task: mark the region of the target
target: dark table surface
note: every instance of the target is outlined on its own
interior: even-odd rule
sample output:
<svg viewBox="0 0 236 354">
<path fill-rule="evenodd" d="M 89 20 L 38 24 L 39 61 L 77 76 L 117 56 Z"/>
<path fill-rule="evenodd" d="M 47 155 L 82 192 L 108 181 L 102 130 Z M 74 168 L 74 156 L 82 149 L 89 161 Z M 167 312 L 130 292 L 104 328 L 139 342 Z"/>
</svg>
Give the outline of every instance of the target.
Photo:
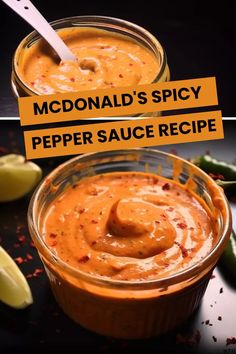
<svg viewBox="0 0 236 354">
<path fill-rule="evenodd" d="M 199 353 L 203 354 L 216 353 L 236 353 L 236 345 L 226 345 L 227 338 L 236 337 L 236 284 L 231 281 L 218 265 L 214 272 L 215 277 L 211 279 L 205 295 L 199 309 L 185 324 L 174 331 L 158 338 L 140 341 L 132 341 L 116 340 L 94 334 L 73 323 L 58 307 L 52 295 L 46 276 L 44 272 L 37 277 L 28 279 L 34 298 L 34 304 L 25 310 L 14 310 L 0 303 L 0 353 L 12 352 L 16 353 L 31 350 L 35 353 L 51 351 L 81 353 L 87 352 L 102 353 L 130 352 L 165 353 Z M 26 215 L 30 196 L 14 202 L 0 204 L 0 243 L 10 254 L 13 258 L 20 257 L 26 258 L 27 252 L 34 258 L 19 266 L 25 275 L 31 274 L 36 268 L 43 269 L 42 265 L 36 250 L 32 247 L 27 227 Z M 210 151 L 216 157 L 229 161 L 235 161 L 236 142 L 235 138 L 236 128 L 236 122 L 224 121 L 225 137 L 224 141 L 220 140 L 195 143 L 172 145 L 161 147 L 162 150 L 171 151 L 175 149 L 180 156 L 191 157 Z M 2 154 L 11 152 L 24 153 L 22 132 L 18 121 L 2 121 L 0 132 L 0 150 Z M 68 157 L 36 160 L 46 174 Z M 236 204 L 231 202 L 234 220 L 236 223 Z"/>
<path fill-rule="evenodd" d="M 236 112 L 234 102 L 236 75 L 235 63 L 236 59 L 236 43 L 235 39 L 236 29 L 235 13 L 232 9 L 232 2 L 228 0 L 221 2 L 212 2 L 200 0 L 164 1 L 153 2 L 148 0 L 142 1 L 129 1 L 121 0 L 117 1 L 93 0 L 82 1 L 72 0 L 61 1 L 33 0 L 34 3 L 49 21 L 69 16 L 94 14 L 117 17 L 134 22 L 146 28 L 158 38 L 166 50 L 171 73 L 172 80 L 177 80 L 201 77 L 216 76 L 220 106 L 223 112 L 223 116 L 235 116 Z M 0 67 L 0 117 L 8 116 L 18 116 L 17 102 L 13 96 L 10 84 L 12 54 L 20 42 L 32 29 L 27 23 L 1 2 L 0 7 L 0 32 L 1 44 Z"/>
</svg>

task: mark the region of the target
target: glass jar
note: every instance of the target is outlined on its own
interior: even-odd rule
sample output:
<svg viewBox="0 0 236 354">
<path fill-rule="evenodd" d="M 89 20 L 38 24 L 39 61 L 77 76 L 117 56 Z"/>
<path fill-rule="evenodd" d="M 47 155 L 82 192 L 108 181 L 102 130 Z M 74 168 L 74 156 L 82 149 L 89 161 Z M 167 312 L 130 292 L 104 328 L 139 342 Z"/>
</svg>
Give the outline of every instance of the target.
<svg viewBox="0 0 236 354">
<path fill-rule="evenodd" d="M 66 18 L 51 22 L 52 27 L 56 30 L 77 27 L 86 27 L 100 29 L 126 36 L 146 48 L 152 53 L 153 53 L 159 64 L 159 69 L 153 82 L 160 82 L 169 81 L 170 77 L 165 51 L 157 39 L 153 35 L 143 28 L 137 25 L 124 20 L 110 17 L 96 16 L 78 16 L 74 17 Z M 41 38 L 35 30 L 23 39 L 17 48 L 13 58 L 11 83 L 14 94 L 17 97 L 29 96 L 34 95 L 38 95 L 40 94 L 33 90 L 31 87 L 25 83 L 19 72 L 19 64 L 23 60 L 25 51 L 37 41 Z"/>
<path fill-rule="evenodd" d="M 120 338 L 148 338 L 170 330 L 174 328 L 188 318 L 198 306 L 205 291 L 213 269 L 228 241 L 231 230 L 231 214 L 229 205 L 223 191 L 210 177 L 197 167 L 179 157 L 155 150 L 140 148 L 96 153 L 81 155 L 69 160 L 51 172 L 36 190 L 31 200 L 28 213 L 28 222 L 30 233 L 44 265 L 52 290 L 57 301 L 66 314 L 83 327 L 104 335 Z M 74 268 L 63 261 L 47 246 L 42 235 L 42 225 L 48 209 L 56 198 L 70 185 L 87 176 L 91 176 L 91 171 L 95 174 L 102 174 L 117 171 L 147 171 L 155 174 L 158 169 L 164 177 L 176 178 L 176 166 L 178 167 L 180 183 L 186 184 L 191 174 L 191 180 L 196 188 L 195 193 L 204 200 L 210 210 L 217 213 L 217 231 L 218 239 L 209 254 L 195 264 L 174 274 L 155 280 L 125 281 L 114 280 L 91 275 Z"/>
</svg>

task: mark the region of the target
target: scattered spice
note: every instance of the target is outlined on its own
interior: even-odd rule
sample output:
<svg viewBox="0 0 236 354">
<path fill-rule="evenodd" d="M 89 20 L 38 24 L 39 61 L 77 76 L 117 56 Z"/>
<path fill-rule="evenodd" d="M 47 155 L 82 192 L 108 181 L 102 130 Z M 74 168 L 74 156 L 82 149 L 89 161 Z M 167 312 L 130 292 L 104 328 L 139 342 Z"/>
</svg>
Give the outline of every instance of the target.
<svg viewBox="0 0 236 354">
<path fill-rule="evenodd" d="M 55 240 L 53 240 L 50 245 L 51 247 L 55 247 L 57 245 L 57 241 Z"/>
<path fill-rule="evenodd" d="M 173 207 L 168 207 L 167 211 L 171 212 L 175 210 L 174 209 Z"/>
<path fill-rule="evenodd" d="M 19 237 L 18 235 L 18 241 L 22 244 L 24 244 L 26 241 L 26 237 L 24 235 L 20 235 Z"/>
<path fill-rule="evenodd" d="M 91 222 L 93 224 L 97 224 L 99 222 L 96 220 L 92 219 Z"/>
<path fill-rule="evenodd" d="M 181 229 L 186 229 L 187 227 L 187 225 L 185 223 L 181 222 L 179 223 L 177 223 L 177 227 Z"/>
<path fill-rule="evenodd" d="M 71 82 L 75 82 L 75 78 L 73 77 L 71 77 L 70 80 Z"/>
<path fill-rule="evenodd" d="M 188 256 L 188 251 L 183 245 L 176 241 L 175 240 L 175 244 L 179 247 L 182 254 L 182 257 L 185 258 Z"/>
<path fill-rule="evenodd" d="M 34 277 L 38 277 L 43 271 L 43 269 L 41 268 L 36 268 L 33 273 L 30 273 L 25 276 L 27 277 L 25 278 L 30 279 Z"/>
<path fill-rule="evenodd" d="M 90 257 L 88 255 L 84 255 L 86 256 L 83 256 L 80 258 L 78 260 L 79 263 L 85 263 L 89 261 Z"/>
<path fill-rule="evenodd" d="M 214 342 L 217 342 L 217 338 L 214 336 L 212 336 Z"/>
<path fill-rule="evenodd" d="M 221 321 L 222 321 L 222 317 L 220 316 L 218 316 L 218 320 Z"/>
<path fill-rule="evenodd" d="M 221 174 L 217 174 L 209 173 L 209 176 L 213 179 L 215 180 L 220 179 L 221 180 L 225 180 L 225 177 Z"/>
<path fill-rule="evenodd" d="M 26 256 L 27 261 L 28 260 L 32 260 L 33 258 L 31 254 L 27 253 Z"/>
<path fill-rule="evenodd" d="M 165 183 L 162 187 L 162 190 L 167 191 L 165 190 L 170 190 L 170 184 L 169 183 Z"/>
<path fill-rule="evenodd" d="M 123 78 L 123 75 L 121 74 L 119 74 L 119 78 Z"/>
<path fill-rule="evenodd" d="M 222 294 L 223 292 L 223 287 L 221 287 L 219 293 Z"/>
<path fill-rule="evenodd" d="M 56 238 L 57 236 L 58 235 L 54 233 L 50 233 L 49 236 L 51 238 Z"/>
<path fill-rule="evenodd" d="M 78 214 L 81 214 L 85 212 L 85 208 L 80 208 L 78 212 L 80 213 Z"/>
<path fill-rule="evenodd" d="M 24 259 L 21 257 L 16 257 L 18 258 L 14 258 L 14 259 L 19 266 L 21 264 L 24 263 Z"/>
<path fill-rule="evenodd" d="M 232 338 L 228 338 L 226 339 L 226 343 L 227 347 L 229 345 L 235 345 L 236 343 L 236 338 L 234 337 L 230 337 Z"/>
<path fill-rule="evenodd" d="M 216 277 L 213 273 L 210 278 L 211 279 L 217 278 Z"/>
</svg>

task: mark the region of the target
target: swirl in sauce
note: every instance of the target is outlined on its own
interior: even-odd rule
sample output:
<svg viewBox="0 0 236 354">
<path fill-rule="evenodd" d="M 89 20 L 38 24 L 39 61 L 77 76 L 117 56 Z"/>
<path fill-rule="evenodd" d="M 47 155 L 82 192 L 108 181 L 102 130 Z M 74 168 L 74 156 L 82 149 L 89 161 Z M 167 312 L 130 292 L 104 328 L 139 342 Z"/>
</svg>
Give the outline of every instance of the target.
<svg viewBox="0 0 236 354">
<path fill-rule="evenodd" d="M 46 42 L 42 39 L 38 41 L 25 50 L 19 65 L 19 74 L 23 81 L 27 84 L 35 91 L 41 94 L 50 94 L 58 92 L 78 91 L 105 88 L 118 87 L 150 83 L 154 80 L 160 69 L 160 64 L 155 56 L 147 49 L 136 42 L 131 40 L 127 37 L 107 31 L 88 28 L 69 28 L 58 31 L 59 34 L 78 59 L 76 63 L 68 61 L 59 63 L 57 56 Z"/>
<path fill-rule="evenodd" d="M 94 275 L 107 277 L 120 280 L 157 279 L 175 273 L 196 263 L 208 254 L 214 245 L 215 240 L 214 221 L 202 202 L 190 191 L 181 184 L 165 178 L 147 173 L 118 172 L 89 177 L 68 188 L 61 196 L 56 199 L 47 212 L 43 227 L 46 242 L 61 259 L 74 267 Z"/>
</svg>

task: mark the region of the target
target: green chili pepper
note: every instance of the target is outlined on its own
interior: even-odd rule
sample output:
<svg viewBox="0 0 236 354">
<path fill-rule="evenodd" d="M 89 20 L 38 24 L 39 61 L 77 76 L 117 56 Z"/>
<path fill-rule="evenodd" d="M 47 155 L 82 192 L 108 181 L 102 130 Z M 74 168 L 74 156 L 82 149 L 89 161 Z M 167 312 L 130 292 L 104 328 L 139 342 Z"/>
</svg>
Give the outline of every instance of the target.
<svg viewBox="0 0 236 354">
<path fill-rule="evenodd" d="M 232 194 L 236 189 L 236 165 L 231 164 L 223 161 L 220 161 L 216 159 L 211 157 L 211 156 L 207 154 L 198 157 L 191 160 L 191 162 L 195 164 L 204 171 L 209 174 L 211 173 L 215 175 L 218 179 L 221 174 L 224 178 L 224 180 L 217 179 L 215 182 L 223 188 L 226 194 L 230 194 L 227 196 L 232 196 Z M 234 279 L 236 280 L 236 235 L 234 231 L 232 231 L 230 238 L 225 250 L 221 256 L 220 265 L 222 265 L 223 270 Z"/>
<path fill-rule="evenodd" d="M 223 161 L 220 161 L 206 154 L 198 157 L 191 160 L 191 162 L 195 164 L 203 170 L 208 173 L 211 173 L 217 175 L 222 175 L 226 181 L 236 181 L 236 165 L 231 164 Z"/>
<path fill-rule="evenodd" d="M 221 263 L 223 268 L 227 274 L 228 276 L 229 274 L 232 278 L 236 279 L 236 235 L 234 231 L 232 231 L 229 241 L 224 252 L 223 253 L 221 257 Z"/>
</svg>

